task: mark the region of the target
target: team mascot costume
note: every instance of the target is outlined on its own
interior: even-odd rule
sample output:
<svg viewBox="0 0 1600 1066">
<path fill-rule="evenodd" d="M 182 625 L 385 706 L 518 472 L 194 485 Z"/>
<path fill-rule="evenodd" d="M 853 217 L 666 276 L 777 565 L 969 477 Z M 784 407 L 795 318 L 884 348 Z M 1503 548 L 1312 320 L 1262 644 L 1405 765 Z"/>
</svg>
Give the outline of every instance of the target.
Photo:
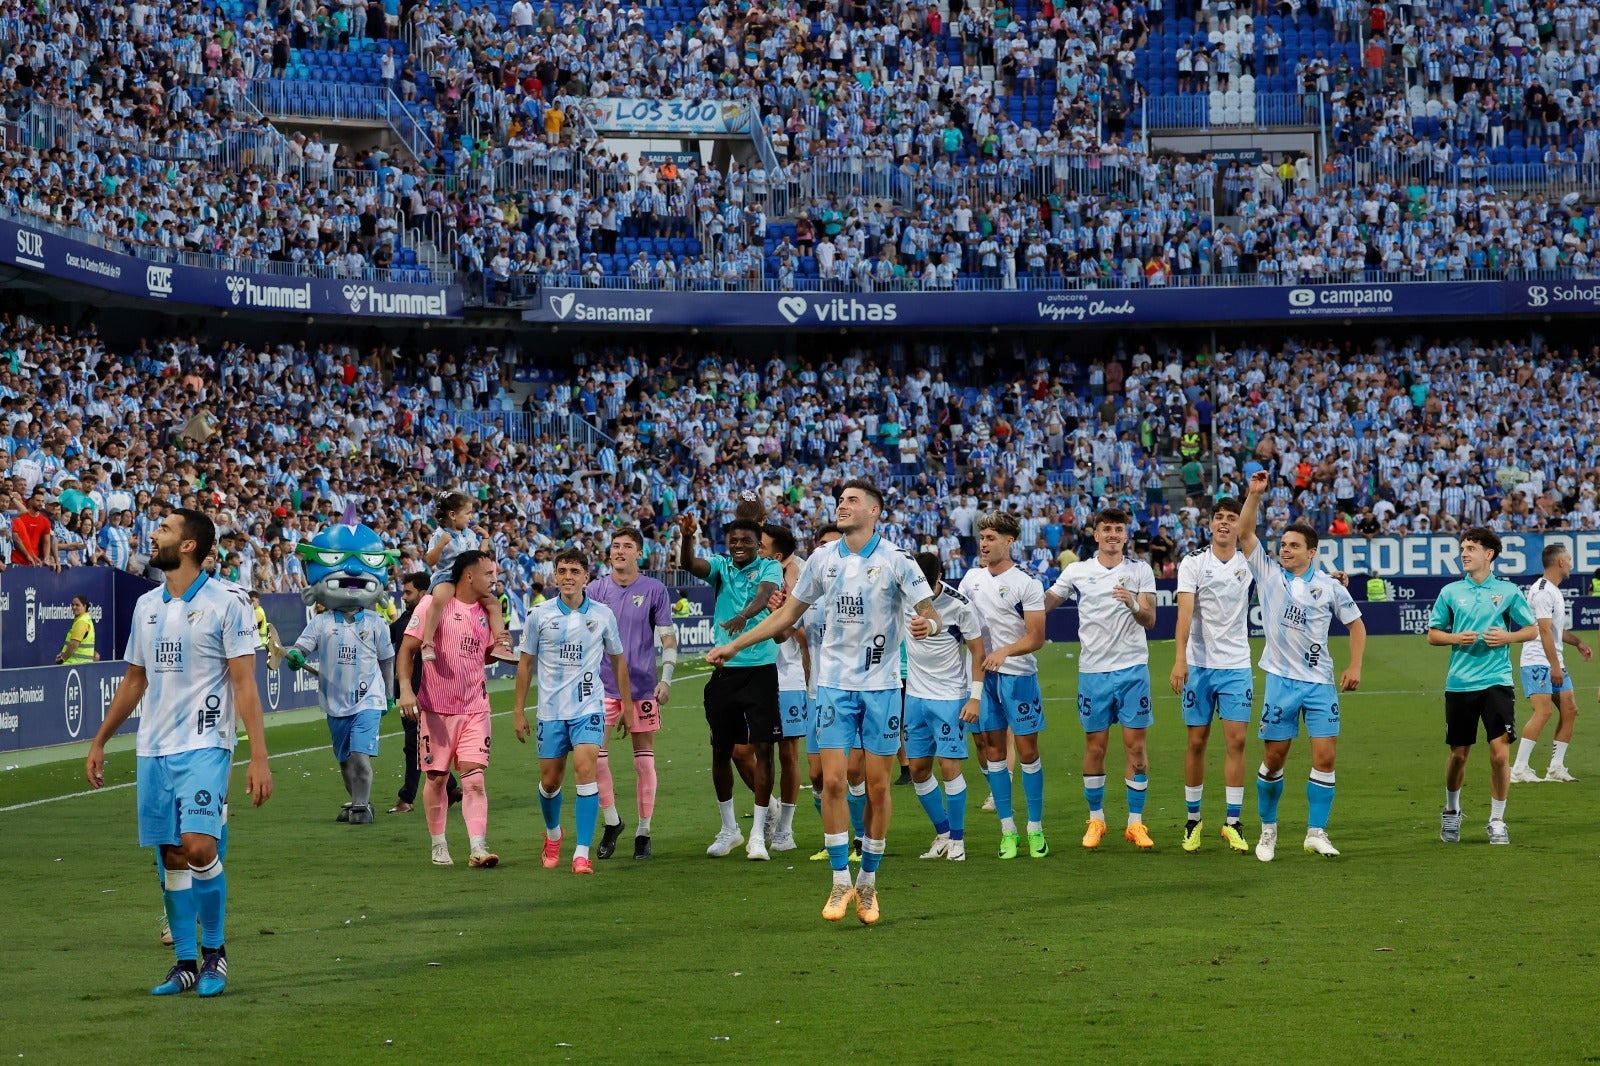
<svg viewBox="0 0 1600 1066">
<path fill-rule="evenodd" d="M 350 799 L 341 809 L 337 821 L 366 825 L 374 821 L 370 800 L 373 777 L 371 761 L 378 753 L 379 722 L 389 707 L 395 656 L 388 625 L 379 610 L 387 602 L 386 585 L 399 553 L 385 547 L 377 534 L 366 525 L 336 524 L 297 546 L 296 552 L 304 564 L 308 585 L 301 597 L 317 611 L 295 644 L 285 652 L 284 660 L 293 670 L 312 669 L 318 676 L 319 701 L 327 717 L 334 752 Z"/>
</svg>

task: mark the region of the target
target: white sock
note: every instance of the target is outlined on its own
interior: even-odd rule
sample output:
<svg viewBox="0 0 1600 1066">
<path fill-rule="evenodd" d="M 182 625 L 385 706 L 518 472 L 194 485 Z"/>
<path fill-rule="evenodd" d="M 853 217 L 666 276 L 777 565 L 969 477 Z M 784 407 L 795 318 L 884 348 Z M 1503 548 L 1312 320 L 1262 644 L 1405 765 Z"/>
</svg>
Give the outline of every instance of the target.
<svg viewBox="0 0 1600 1066">
<path fill-rule="evenodd" d="M 431 843 L 436 846 L 448 843 L 446 834 L 441 833 L 439 834 L 431 834 Z"/>
<path fill-rule="evenodd" d="M 1029 820 L 1026 825 L 1028 834 L 1035 833 L 1043 831 L 1043 827 L 1042 822 Z"/>
<path fill-rule="evenodd" d="M 780 803 L 780 809 L 778 825 L 778 834 L 785 835 L 792 833 L 792 824 L 796 806 L 790 803 Z"/>
<path fill-rule="evenodd" d="M 1507 804 L 1507 800 L 1499 800 L 1491 798 L 1491 813 L 1490 822 L 1497 822 L 1504 821 L 1505 810 Z"/>
<path fill-rule="evenodd" d="M 1018 832 L 1017 826 L 1014 818 L 1002 818 L 1000 822 L 1001 829 L 1003 834 L 1014 834 Z"/>
<path fill-rule="evenodd" d="M 614 804 L 612 807 L 602 807 L 601 811 L 604 823 L 607 827 L 620 825 L 622 820 Z"/>
<path fill-rule="evenodd" d="M 477 836 L 473 836 L 469 838 L 469 848 L 474 851 L 482 850 L 487 852 L 486 837 Z"/>
<path fill-rule="evenodd" d="M 1461 809 L 1460 804 L 1461 793 L 1459 789 L 1455 790 L 1447 790 L 1446 810 L 1458 813 Z"/>
<path fill-rule="evenodd" d="M 1130 827 L 1138 824 L 1142 824 L 1142 814 L 1137 814 L 1130 812 L 1127 817 L 1127 825 Z"/>
<path fill-rule="evenodd" d="M 581 859 L 589 859 L 590 847 L 585 845 L 577 845 L 574 850 L 574 860 Z"/>
<path fill-rule="evenodd" d="M 737 832 L 738 828 L 733 799 L 725 801 L 717 801 L 721 817 L 723 830 L 730 833 Z"/>
<path fill-rule="evenodd" d="M 548 841 L 553 841 L 558 842 L 562 840 L 563 836 L 562 829 L 558 827 L 554 829 L 545 829 L 545 836 Z"/>
<path fill-rule="evenodd" d="M 1566 742 L 1555 741 L 1553 747 L 1553 755 L 1549 765 L 1552 767 L 1564 767 L 1564 759 L 1568 746 Z"/>
<path fill-rule="evenodd" d="M 651 818 L 641 817 L 638 821 L 636 832 L 636 836 L 643 836 L 647 837 L 651 835 Z"/>
<path fill-rule="evenodd" d="M 1225 803 L 1231 807 L 1243 807 L 1244 795 L 1245 790 L 1243 786 L 1225 786 Z"/>
<path fill-rule="evenodd" d="M 1185 785 L 1185 800 L 1186 804 L 1200 804 L 1203 800 L 1204 785 L 1192 786 Z"/>
<path fill-rule="evenodd" d="M 765 833 L 766 821 L 768 814 L 768 805 L 757 803 L 754 808 L 752 828 L 750 834 L 751 842 L 763 840 Z"/>
<path fill-rule="evenodd" d="M 1524 737 L 1518 741 L 1518 748 L 1513 768 L 1520 769 L 1525 769 L 1529 767 L 1531 756 L 1537 745 L 1537 740 Z"/>
</svg>

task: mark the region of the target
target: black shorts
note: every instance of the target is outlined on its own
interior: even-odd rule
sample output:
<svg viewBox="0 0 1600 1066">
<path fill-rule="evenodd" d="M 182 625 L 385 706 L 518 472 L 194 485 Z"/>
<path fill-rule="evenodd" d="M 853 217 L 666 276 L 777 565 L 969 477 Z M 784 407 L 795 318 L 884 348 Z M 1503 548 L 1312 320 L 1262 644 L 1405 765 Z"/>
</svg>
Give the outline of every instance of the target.
<svg viewBox="0 0 1600 1066">
<path fill-rule="evenodd" d="M 1451 747 L 1473 746 L 1476 742 L 1479 722 L 1483 724 L 1486 740 L 1491 742 L 1503 736 L 1510 742 L 1516 741 L 1515 718 L 1515 692 L 1511 685 L 1499 685 L 1480 690 L 1451 692 L 1445 693 L 1446 743 Z"/>
<path fill-rule="evenodd" d="M 751 743 L 777 744 L 782 738 L 779 698 L 778 673 L 776 664 L 746 667 L 724 667 L 714 672 L 704 688 L 704 703 L 713 750 L 726 752 L 736 746 Z"/>
</svg>

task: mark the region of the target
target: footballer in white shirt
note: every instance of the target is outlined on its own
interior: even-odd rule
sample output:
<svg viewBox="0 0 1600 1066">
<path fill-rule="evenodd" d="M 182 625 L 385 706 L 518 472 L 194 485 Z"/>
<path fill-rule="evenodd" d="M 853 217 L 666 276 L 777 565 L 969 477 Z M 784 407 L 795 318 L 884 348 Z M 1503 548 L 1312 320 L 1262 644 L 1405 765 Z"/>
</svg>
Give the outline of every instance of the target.
<svg viewBox="0 0 1600 1066">
<path fill-rule="evenodd" d="M 981 620 L 966 597 L 940 580 L 942 565 L 936 553 L 922 552 L 915 558 L 930 586 L 936 590 L 935 603 L 943 625 L 940 633 L 925 640 L 906 642 L 907 666 L 905 711 L 906 751 L 914 790 L 934 826 L 935 840 L 921 858 L 965 861 L 966 787 L 961 764 L 967 757 L 966 727 L 979 722 L 985 657 Z M 939 778 L 933 775 L 935 757 L 939 765 Z"/>
<path fill-rule="evenodd" d="M 1258 811 L 1262 824 L 1255 851 L 1263 862 L 1275 859 L 1278 807 L 1284 788 L 1283 767 L 1303 716 L 1311 747 L 1312 765 L 1307 785 L 1308 829 L 1304 844 L 1306 852 L 1332 857 L 1339 854 L 1325 832 L 1335 793 L 1334 765 L 1340 724 L 1338 694 L 1359 687 L 1366 632 L 1358 608 L 1341 583 L 1318 568 L 1314 560 L 1319 536 L 1308 524 L 1293 523 L 1281 534 L 1277 560 L 1269 557 L 1256 532 L 1259 503 L 1268 486 L 1268 475 L 1259 471 L 1251 477 L 1240 518 L 1239 547 L 1251 569 L 1262 608 L 1265 641 L 1260 664 L 1266 675 L 1259 736 L 1265 743 L 1257 778 Z M 1350 635 L 1350 663 L 1335 687 L 1333 661 L 1327 645 L 1331 621 L 1336 615 Z"/>
<path fill-rule="evenodd" d="M 1012 781 L 1006 762 L 1008 729 L 1015 738 L 1018 762 L 1023 775 L 1030 857 L 1045 858 L 1050 850 L 1042 826 L 1044 781 L 1037 736 L 1046 727 L 1035 654 L 1045 641 L 1045 596 L 1040 582 L 1014 565 L 1013 550 L 1020 531 L 1020 521 L 1011 513 L 996 511 L 984 514 L 975 522 L 980 566 L 966 572 L 959 589 L 972 604 L 982 624 L 987 655 L 983 661 L 982 696 L 978 728 L 985 769 L 1001 831 L 1000 859 L 1015 859 L 1020 840 L 1014 817 Z"/>
<path fill-rule="evenodd" d="M 558 597 L 539 605 L 528 617 L 524 631 L 513 699 L 513 729 L 520 744 L 534 734 L 540 765 L 539 803 L 546 827 L 541 866 L 553 869 L 559 862 L 562 838 L 561 809 L 567 758 L 571 754 L 576 781 L 574 874 L 587 875 L 594 872 L 590 853 L 594 829 L 600 811 L 597 775 L 600 749 L 605 740 L 605 693 L 601 679 L 602 663 L 609 659 L 623 708 L 632 705 L 632 691 L 618 623 L 610 607 L 586 594 L 591 570 L 587 556 L 580 550 L 568 547 L 553 558 Z M 537 726 L 531 730 L 525 712 L 529 688 L 537 675 Z"/>
<path fill-rule="evenodd" d="M 1184 766 L 1186 817 L 1182 846 L 1186 852 L 1199 850 L 1204 827 L 1201 816 L 1207 747 L 1214 718 L 1222 721 L 1225 746 L 1224 775 L 1226 819 L 1220 834 L 1233 851 L 1248 851 L 1241 824 L 1246 769 L 1244 750 L 1253 701 L 1253 685 L 1248 626 L 1253 578 L 1237 546 L 1240 503 L 1232 497 L 1221 497 L 1214 502 L 1210 522 L 1211 544 L 1186 556 L 1178 565 L 1176 654 L 1169 680 L 1172 691 L 1182 699 L 1182 712 L 1189 737 Z"/>
<path fill-rule="evenodd" d="M 874 925 L 882 915 L 875 884 L 890 817 L 890 769 L 897 765 L 902 713 L 897 649 L 906 635 L 923 641 L 941 630 L 933 591 L 912 557 L 882 537 L 877 528 L 885 500 L 873 483 L 854 478 L 843 485 L 836 507 L 836 523 L 844 537 L 810 556 L 793 592 L 777 610 L 727 643 L 706 653 L 707 663 L 718 668 L 742 650 L 791 631 L 814 602 L 824 605 L 823 626 L 813 668 L 818 681 L 818 728 L 824 779 L 823 822 L 834 883 L 822 913 L 825 920 L 840 921 L 854 902 L 860 922 Z M 867 821 L 860 874 L 853 887 L 849 881 L 846 788 L 847 751 L 857 746 L 866 748 Z"/>
<path fill-rule="evenodd" d="M 1542 550 L 1543 576 L 1528 586 L 1524 596 L 1536 619 L 1539 637 L 1522 645 L 1519 662 L 1523 689 L 1534 709 L 1522 731 L 1514 764 L 1510 771 L 1510 783 L 1549 782 L 1570 782 L 1576 780 L 1565 767 L 1564 757 L 1572 737 L 1577 710 L 1574 686 L 1564 663 L 1564 645 L 1575 647 L 1584 662 L 1590 659 L 1592 651 L 1576 634 L 1566 630 L 1567 608 L 1559 585 L 1569 578 L 1573 568 L 1572 554 L 1566 544 L 1551 543 Z M 1554 711 L 1559 713 L 1552 756 L 1543 779 L 1531 768 L 1530 759 L 1542 731 Z"/>
<path fill-rule="evenodd" d="M 1098 550 L 1094 557 L 1067 565 L 1045 597 L 1046 610 L 1055 609 L 1076 593 L 1078 600 L 1080 650 L 1078 712 L 1086 737 L 1083 784 L 1090 815 L 1082 844 L 1086 849 L 1097 849 L 1107 830 L 1104 811 L 1105 765 L 1111 723 L 1120 724 L 1124 749 L 1128 816 L 1125 839 L 1144 851 L 1154 847 L 1142 817 L 1147 791 L 1146 731 L 1153 720 L 1146 631 L 1155 624 L 1155 581 L 1149 564 L 1125 556 L 1130 516 L 1118 508 L 1105 508 L 1093 518 L 1093 534 Z"/>
<path fill-rule="evenodd" d="M 105 744 L 142 704 L 138 735 L 137 799 L 140 845 L 158 847 L 164 871 L 163 894 L 177 961 L 153 995 L 175 995 L 196 988 L 202 997 L 219 996 L 227 986 L 228 966 L 224 940 L 227 887 L 218 847 L 225 816 L 236 724 L 242 723 L 252 738 L 246 788 L 256 807 L 269 800 L 273 791 L 255 671 L 259 640 L 249 603 L 206 576 L 200 566 L 213 553 L 216 537 L 214 522 L 199 511 L 180 507 L 164 518 L 153 534 L 151 565 L 164 573 L 164 585 L 139 597 L 126 652 L 128 670 L 89 749 L 84 774 L 93 789 L 104 785 Z M 196 922 L 200 925 L 197 963 Z"/>
</svg>

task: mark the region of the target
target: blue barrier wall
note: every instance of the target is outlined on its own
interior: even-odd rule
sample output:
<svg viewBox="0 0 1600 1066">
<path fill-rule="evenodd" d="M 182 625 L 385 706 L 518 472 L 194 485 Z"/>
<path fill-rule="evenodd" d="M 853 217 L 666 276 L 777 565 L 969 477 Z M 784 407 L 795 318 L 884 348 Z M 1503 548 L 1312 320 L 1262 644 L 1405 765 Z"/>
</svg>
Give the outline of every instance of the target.
<svg viewBox="0 0 1600 1066">
<path fill-rule="evenodd" d="M 1600 306 L 1600 283 L 1520 281 L 1466 282 L 1376 282 L 1369 284 L 1256 285 L 1219 288 L 1182 286 L 1127 289 L 834 292 L 691 292 L 635 289 L 545 288 L 523 318 L 530 323 L 576 326 L 799 329 L 1030 326 L 1068 328 L 1077 326 L 1122 327 L 1156 324 L 1235 324 L 1242 322 L 1348 323 L 1352 321 L 1516 314 L 1530 315 L 1593 314 Z"/>
<path fill-rule="evenodd" d="M 0 753 L 91 740 L 104 721 L 112 699 L 126 672 L 126 663 L 116 660 L 72 666 L 51 666 L 0 671 Z M 268 671 L 264 652 L 257 656 L 256 678 L 264 713 L 316 705 L 316 678 L 308 674 L 296 674 L 282 667 L 275 671 Z M 119 731 L 119 735 L 135 733 L 139 719 L 137 710 Z"/>
</svg>

